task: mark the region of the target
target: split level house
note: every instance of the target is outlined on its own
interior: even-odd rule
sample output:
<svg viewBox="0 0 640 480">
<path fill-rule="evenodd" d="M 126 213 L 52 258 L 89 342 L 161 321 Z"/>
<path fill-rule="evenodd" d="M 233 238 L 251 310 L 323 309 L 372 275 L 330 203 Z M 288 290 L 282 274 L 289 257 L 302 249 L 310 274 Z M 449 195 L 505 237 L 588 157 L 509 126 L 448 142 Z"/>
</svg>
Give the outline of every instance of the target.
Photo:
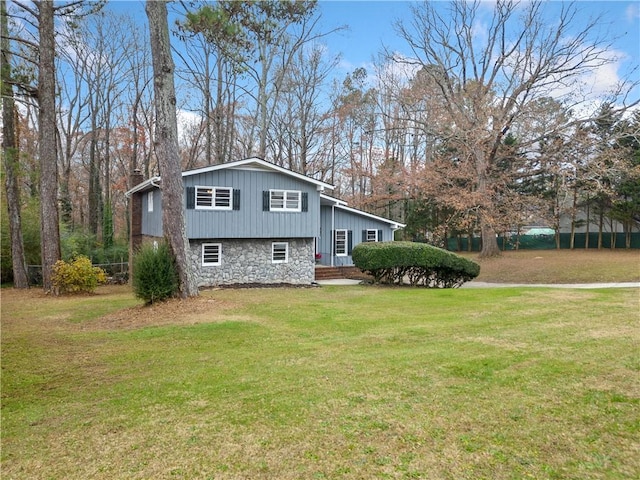
<svg viewBox="0 0 640 480">
<path fill-rule="evenodd" d="M 184 189 L 183 200 L 187 235 L 190 246 L 190 259 L 200 287 L 235 284 L 309 284 L 314 281 L 316 265 L 335 266 L 353 266 L 351 255 L 353 247 L 361 242 L 393 241 L 395 229 L 403 228 L 403 224 L 349 207 L 347 203 L 329 196 L 334 186 L 257 158 L 241 160 L 182 172 Z M 144 241 L 156 241 L 163 237 L 162 192 L 162 178 L 155 177 L 144 180 L 138 173 L 138 179 L 126 194 L 130 198 L 132 251 Z"/>
</svg>

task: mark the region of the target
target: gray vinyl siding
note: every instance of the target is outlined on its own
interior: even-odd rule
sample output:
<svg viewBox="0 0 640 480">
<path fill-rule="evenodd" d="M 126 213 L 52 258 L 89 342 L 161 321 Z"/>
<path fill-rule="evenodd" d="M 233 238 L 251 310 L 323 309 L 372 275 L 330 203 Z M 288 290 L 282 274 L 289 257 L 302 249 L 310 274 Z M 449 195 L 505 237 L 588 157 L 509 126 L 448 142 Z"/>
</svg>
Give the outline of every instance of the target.
<svg viewBox="0 0 640 480">
<path fill-rule="evenodd" d="M 315 184 L 305 182 L 279 173 L 253 170 L 227 169 L 183 177 L 185 192 L 185 208 L 188 239 L 228 238 L 306 238 L 319 236 L 320 197 Z M 186 208 L 186 188 L 197 186 L 229 187 L 240 191 L 240 210 L 202 210 Z M 292 190 L 306 192 L 308 196 L 308 212 L 277 212 L 263 211 L 263 192 L 272 189 Z"/>
<path fill-rule="evenodd" d="M 160 189 L 153 189 L 153 212 L 148 212 L 148 192 L 139 193 L 142 197 L 142 234 L 147 236 L 162 237 L 163 235 L 162 210 L 162 199 L 161 197 L 162 193 Z"/>
<path fill-rule="evenodd" d="M 362 242 L 363 230 L 373 229 L 382 231 L 382 238 L 377 241 L 392 241 L 394 233 L 389 224 L 369 217 L 352 212 L 341 210 L 338 206 L 334 210 L 334 217 L 332 225 L 332 207 L 328 206 L 322 206 L 321 219 L 321 235 L 318 241 L 318 251 L 322 256 L 319 263 L 325 265 L 331 265 L 332 239 L 332 231 L 340 229 L 351 231 L 352 248 Z M 334 256 L 333 266 L 351 266 L 353 263 L 351 255 L 339 256 Z"/>
</svg>

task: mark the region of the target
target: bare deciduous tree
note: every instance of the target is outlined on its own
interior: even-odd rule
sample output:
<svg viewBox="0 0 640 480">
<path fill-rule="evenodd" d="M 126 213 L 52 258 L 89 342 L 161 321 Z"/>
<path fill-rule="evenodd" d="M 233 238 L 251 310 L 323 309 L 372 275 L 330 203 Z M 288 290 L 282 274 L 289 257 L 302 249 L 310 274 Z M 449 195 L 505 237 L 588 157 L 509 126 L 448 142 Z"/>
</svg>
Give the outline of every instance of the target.
<svg viewBox="0 0 640 480">
<path fill-rule="evenodd" d="M 606 53 L 611 41 L 600 37 L 600 19 L 593 18 L 583 25 L 577 25 L 576 4 L 560 4 L 553 22 L 545 21 L 545 2 L 534 1 L 523 4 L 500 0 L 494 4 L 492 16 L 484 21 L 480 17 L 484 6 L 481 2 L 453 1 L 447 5 L 437 2 L 426 2 L 413 7 L 413 20 L 409 23 L 396 23 L 397 31 L 413 51 L 413 59 L 402 58 L 397 61 L 425 67 L 424 71 L 438 87 L 438 95 L 445 106 L 448 120 L 437 126 L 439 135 L 456 144 L 456 149 L 467 156 L 474 175 L 473 189 L 476 195 L 482 238 L 482 256 L 499 255 L 496 233 L 498 214 L 491 173 L 498 158 L 498 151 L 505 135 L 522 117 L 530 103 L 538 98 L 552 95 L 565 101 L 565 107 L 584 99 L 575 98 L 581 77 L 616 60 Z M 545 138 L 575 123 L 575 119 L 559 125 L 546 125 Z M 480 35 L 476 26 L 481 23 L 487 27 Z M 448 8 L 448 16 L 442 13 L 440 8 Z"/>
</svg>

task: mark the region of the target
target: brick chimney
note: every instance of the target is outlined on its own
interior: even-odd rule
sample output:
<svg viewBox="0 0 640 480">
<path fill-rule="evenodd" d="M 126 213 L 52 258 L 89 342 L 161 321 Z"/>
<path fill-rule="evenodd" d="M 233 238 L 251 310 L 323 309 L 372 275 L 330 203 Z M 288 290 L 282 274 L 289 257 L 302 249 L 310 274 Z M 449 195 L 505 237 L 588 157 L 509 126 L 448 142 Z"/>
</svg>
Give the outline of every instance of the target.
<svg viewBox="0 0 640 480">
<path fill-rule="evenodd" d="M 129 253 L 129 280 L 131 281 L 133 269 L 133 255 L 141 245 L 142 241 L 142 194 L 138 192 L 134 192 L 129 199 L 130 238 Z M 140 170 L 136 168 L 130 176 L 131 188 L 133 188 L 143 182 L 144 178 Z"/>
</svg>

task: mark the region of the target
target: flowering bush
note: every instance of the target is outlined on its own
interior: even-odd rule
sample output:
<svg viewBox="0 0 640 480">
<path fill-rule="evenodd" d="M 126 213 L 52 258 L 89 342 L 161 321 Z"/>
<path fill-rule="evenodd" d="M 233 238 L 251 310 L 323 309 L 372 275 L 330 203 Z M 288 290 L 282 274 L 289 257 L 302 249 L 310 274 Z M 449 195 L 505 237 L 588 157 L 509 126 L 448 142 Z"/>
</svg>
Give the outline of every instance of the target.
<svg viewBox="0 0 640 480">
<path fill-rule="evenodd" d="M 52 281 L 55 288 L 56 294 L 73 293 L 90 293 L 94 291 L 98 285 L 106 283 L 107 277 L 103 269 L 93 266 L 90 259 L 84 255 L 80 255 L 69 262 L 59 260 L 53 265 Z"/>
</svg>

